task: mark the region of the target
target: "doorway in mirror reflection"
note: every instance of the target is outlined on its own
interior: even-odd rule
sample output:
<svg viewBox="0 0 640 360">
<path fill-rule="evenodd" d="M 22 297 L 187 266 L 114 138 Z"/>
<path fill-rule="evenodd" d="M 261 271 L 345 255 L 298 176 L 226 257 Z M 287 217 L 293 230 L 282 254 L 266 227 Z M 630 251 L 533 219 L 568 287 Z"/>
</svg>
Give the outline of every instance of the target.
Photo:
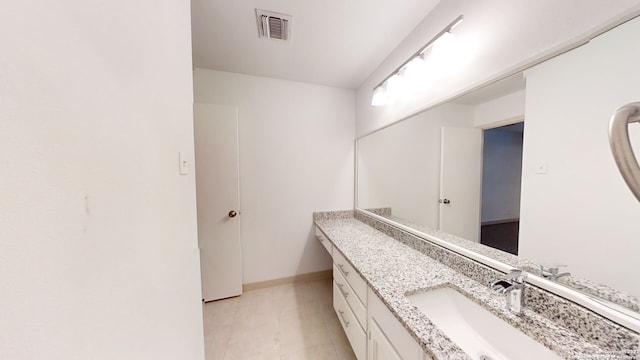
<svg viewBox="0 0 640 360">
<path fill-rule="evenodd" d="M 517 255 L 518 251 L 518 241 L 520 210 L 520 197 L 521 187 L 523 142 L 524 122 L 519 122 L 514 124 L 483 130 L 483 155 L 481 217 L 481 229 L 480 242 L 485 245 Z"/>
</svg>

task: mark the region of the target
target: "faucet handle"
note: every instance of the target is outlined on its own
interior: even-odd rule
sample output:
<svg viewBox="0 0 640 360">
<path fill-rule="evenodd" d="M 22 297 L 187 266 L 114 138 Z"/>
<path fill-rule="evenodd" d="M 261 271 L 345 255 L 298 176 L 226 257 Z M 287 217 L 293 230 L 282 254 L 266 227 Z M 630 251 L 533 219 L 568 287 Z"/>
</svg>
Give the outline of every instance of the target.
<svg viewBox="0 0 640 360">
<path fill-rule="evenodd" d="M 540 272 L 543 277 L 548 278 L 552 280 L 556 280 L 561 277 L 565 276 L 569 276 L 570 272 L 560 273 L 560 269 L 563 268 L 567 267 L 567 265 L 561 264 L 541 264 L 540 267 Z"/>
<path fill-rule="evenodd" d="M 489 285 L 492 290 L 500 294 L 505 294 L 508 290 L 513 284 L 508 281 L 508 280 L 504 279 L 500 279 L 493 282 Z"/>
<path fill-rule="evenodd" d="M 505 295 L 506 305 L 509 310 L 517 314 L 521 314 L 524 304 L 525 280 L 527 276 L 527 273 L 518 269 L 512 269 L 509 273 L 505 274 L 502 278 L 490 284 L 490 288 L 497 293 Z"/>
<path fill-rule="evenodd" d="M 540 266 L 540 270 L 542 274 L 548 273 L 549 274 L 558 274 L 561 268 L 564 268 L 568 266 L 564 264 L 555 264 L 551 263 L 553 264 L 541 264 Z"/>
<path fill-rule="evenodd" d="M 527 276 L 526 272 L 523 271 L 518 269 L 513 269 L 503 277 L 506 280 L 513 281 L 519 283 L 524 283 L 524 280 L 525 282 Z"/>
</svg>

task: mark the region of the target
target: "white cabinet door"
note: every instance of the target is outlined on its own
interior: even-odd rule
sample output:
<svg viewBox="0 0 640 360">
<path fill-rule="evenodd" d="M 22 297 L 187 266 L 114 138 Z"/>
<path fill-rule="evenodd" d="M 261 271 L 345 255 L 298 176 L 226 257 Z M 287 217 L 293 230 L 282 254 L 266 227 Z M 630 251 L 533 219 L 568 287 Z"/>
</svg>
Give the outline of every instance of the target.
<svg viewBox="0 0 640 360">
<path fill-rule="evenodd" d="M 482 162 L 482 131 L 474 128 L 464 128 L 442 127 L 441 156 L 441 172 L 439 230 L 479 243 L 480 219 L 480 205 Z"/>
<path fill-rule="evenodd" d="M 240 295 L 242 291 L 242 263 L 240 239 L 239 218 L 238 125 L 237 108 L 210 104 L 194 104 L 194 120 L 198 237 L 201 259 L 201 275 L 203 299 L 207 301 Z"/>
<path fill-rule="evenodd" d="M 369 336 L 368 343 L 368 360 L 424 360 L 424 352 L 419 345 L 385 305 L 369 287 L 367 297 L 368 303 L 367 307 Z"/>
<path fill-rule="evenodd" d="M 370 337 L 368 343 L 368 360 L 403 360 L 396 351 L 379 326 L 375 321 L 370 321 L 369 324 Z"/>
</svg>

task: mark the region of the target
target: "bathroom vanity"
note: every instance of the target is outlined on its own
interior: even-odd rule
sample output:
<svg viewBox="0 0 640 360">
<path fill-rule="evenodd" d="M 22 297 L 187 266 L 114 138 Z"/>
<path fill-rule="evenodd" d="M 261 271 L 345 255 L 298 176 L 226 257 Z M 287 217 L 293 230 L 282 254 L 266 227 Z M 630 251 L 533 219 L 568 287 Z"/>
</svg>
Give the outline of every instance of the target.
<svg viewBox="0 0 640 360">
<path fill-rule="evenodd" d="M 616 151 L 621 136 L 608 132 L 609 119 L 622 117 L 621 125 L 623 145 L 640 149 L 638 88 L 640 51 L 627 45 L 640 34 L 640 17 L 603 26 L 602 33 L 576 42 L 570 51 L 492 80 L 482 86 L 357 138 L 356 146 L 356 181 L 354 211 L 314 213 L 315 233 L 334 259 L 334 306 L 358 359 L 510 359 L 639 359 L 640 304 L 639 261 L 640 205 L 623 180 L 629 177 Z M 507 247 L 482 233 L 483 226 L 518 223 Z M 630 158 L 633 148 L 624 151 Z M 640 170 L 632 161 L 630 168 Z"/>
<path fill-rule="evenodd" d="M 562 304 L 564 310 L 579 318 L 578 326 L 545 316 L 535 311 L 539 305 L 555 296 L 527 284 L 527 301 L 521 314 L 516 314 L 506 309 L 504 296 L 495 293 L 488 286 L 492 279 L 498 279 L 501 273 L 383 223 L 358 211 L 314 213 L 316 236 L 333 257 L 334 284 L 333 289 L 334 307 L 358 360 L 371 359 L 563 359 L 594 358 L 617 355 L 632 359 L 638 352 L 638 334 L 571 304 Z M 468 331 L 477 333 L 462 338 L 482 337 L 481 344 L 469 344 L 446 329 L 446 324 L 438 323 L 421 310 L 416 296 L 444 289 L 457 295 L 450 298 L 446 296 L 435 302 L 459 302 L 459 295 L 470 301 L 462 305 L 461 309 L 479 305 L 483 310 L 473 309 L 473 313 L 486 313 L 486 317 L 508 325 L 504 330 L 471 324 Z M 473 322 L 472 315 L 463 315 L 463 321 Z"/>
<path fill-rule="evenodd" d="M 371 359 L 432 359 L 429 355 L 423 352 L 418 343 L 414 340 L 370 287 L 360 271 L 356 269 L 341 251 L 339 246 L 323 232 L 321 225 L 316 224 L 316 236 L 333 258 L 333 306 L 355 354 L 358 360 Z"/>
</svg>

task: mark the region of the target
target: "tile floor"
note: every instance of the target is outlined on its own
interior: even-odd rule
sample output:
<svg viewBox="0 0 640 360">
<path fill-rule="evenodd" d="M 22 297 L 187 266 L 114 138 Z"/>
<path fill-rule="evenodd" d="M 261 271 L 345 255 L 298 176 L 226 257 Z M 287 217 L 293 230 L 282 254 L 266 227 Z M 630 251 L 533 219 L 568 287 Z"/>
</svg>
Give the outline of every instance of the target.
<svg viewBox="0 0 640 360">
<path fill-rule="evenodd" d="M 239 297 L 210 302 L 203 305 L 206 360 L 237 360 L 241 359 L 260 360 L 356 360 L 332 306 L 332 279 L 326 279 L 278 286 L 246 292 Z"/>
</svg>

